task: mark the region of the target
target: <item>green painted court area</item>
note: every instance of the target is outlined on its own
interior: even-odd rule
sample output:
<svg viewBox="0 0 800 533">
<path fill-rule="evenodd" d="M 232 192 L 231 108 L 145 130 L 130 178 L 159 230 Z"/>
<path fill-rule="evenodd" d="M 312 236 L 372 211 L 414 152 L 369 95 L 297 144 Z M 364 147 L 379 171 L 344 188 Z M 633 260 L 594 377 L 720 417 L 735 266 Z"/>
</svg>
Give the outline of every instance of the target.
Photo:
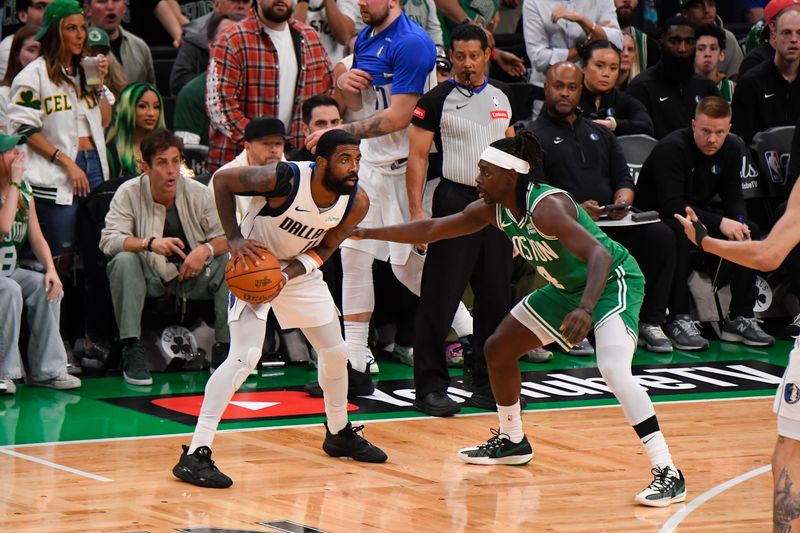
<svg viewBox="0 0 800 533">
<path fill-rule="evenodd" d="M 0 396 L 0 446 L 68 441 L 184 434 L 192 431 L 208 376 L 208 372 L 154 373 L 154 384 L 146 388 L 126 384 L 120 375 L 98 378 L 84 377 L 82 389 L 65 392 L 19 385 L 15 396 Z M 696 353 L 677 351 L 664 355 L 639 350 L 634 359 L 634 373 L 646 387 L 655 402 L 723 399 L 773 395 L 787 361 L 792 342 L 779 340 L 773 348 L 761 349 L 714 341 L 708 352 Z M 259 375 L 250 377 L 235 396 L 220 425 L 221 430 L 290 426 L 321 423 L 324 419 L 321 399 L 312 399 L 302 392 L 303 384 L 316 379 L 314 369 L 304 365 L 259 369 Z M 520 363 L 523 374 L 523 396 L 528 402 L 528 410 L 586 407 L 617 404 L 597 373 L 594 357 L 573 357 L 557 353 L 552 361 L 545 364 Z M 412 370 L 387 356 L 379 358 L 380 372 L 375 395 L 351 400 L 350 415 L 353 421 L 406 418 L 426 416 L 412 409 L 413 393 Z M 458 401 L 470 396 L 460 385 L 461 369 L 452 369 L 453 387 L 449 392 Z M 461 407 L 464 414 L 485 412 L 474 408 Z"/>
</svg>

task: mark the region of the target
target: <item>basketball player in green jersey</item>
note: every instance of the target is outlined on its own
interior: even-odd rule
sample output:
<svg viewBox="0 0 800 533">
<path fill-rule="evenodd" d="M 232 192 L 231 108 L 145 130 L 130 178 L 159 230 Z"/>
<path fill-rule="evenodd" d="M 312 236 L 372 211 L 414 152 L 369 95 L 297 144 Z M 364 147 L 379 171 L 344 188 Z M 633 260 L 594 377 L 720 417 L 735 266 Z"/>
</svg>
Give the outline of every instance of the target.
<svg viewBox="0 0 800 533">
<path fill-rule="evenodd" d="M 484 151 L 479 162 L 476 182 L 481 200 L 471 203 L 459 214 L 382 228 L 356 229 L 351 237 L 410 242 L 431 242 L 476 232 L 490 224 L 497 226 L 512 240 L 515 249 L 551 283 L 532 293 L 515 306 L 486 343 L 485 350 L 492 388 L 498 405 L 499 428 L 486 443 L 461 450 L 457 455 L 467 463 L 493 465 L 522 465 L 532 460 L 533 451 L 523 432 L 520 405 L 521 377 L 517 361 L 523 353 L 556 341 L 566 350 L 584 338 L 590 328 L 594 326 L 598 367 L 608 387 L 621 403 L 624 413 L 640 438 L 652 464 L 653 481 L 635 497 L 643 505 L 663 507 L 686 499 L 685 480 L 674 464 L 646 390 L 632 377 L 631 364 L 636 345 L 638 316 L 643 296 L 644 280 L 638 265 L 625 248 L 605 235 L 565 191 L 532 181 L 531 167 L 541 167 L 542 148 L 532 132 L 522 130 L 514 137 L 495 141 Z"/>
</svg>

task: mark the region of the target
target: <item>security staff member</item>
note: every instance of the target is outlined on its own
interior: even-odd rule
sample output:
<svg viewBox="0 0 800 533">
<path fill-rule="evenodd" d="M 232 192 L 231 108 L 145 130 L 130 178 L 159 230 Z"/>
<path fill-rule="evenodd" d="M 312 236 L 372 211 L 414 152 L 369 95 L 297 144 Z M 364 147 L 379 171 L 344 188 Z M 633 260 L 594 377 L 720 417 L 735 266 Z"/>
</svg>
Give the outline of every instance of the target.
<svg viewBox="0 0 800 533">
<path fill-rule="evenodd" d="M 800 81 L 797 76 L 800 69 L 800 5 L 787 1 L 778 1 L 778 8 L 782 8 L 770 23 L 771 41 L 775 47 L 774 57 L 751 69 L 738 80 L 733 100 L 733 131 L 749 144 L 756 133 L 772 127 L 794 125 L 800 115 Z"/>
<path fill-rule="evenodd" d="M 610 130 L 577 114 L 577 105 L 580 99 L 583 77 L 580 69 L 571 63 L 549 71 L 545 87 L 546 108 L 544 113 L 528 127 L 538 136 L 545 153 L 543 164 L 544 182 L 568 191 L 595 221 L 601 218 L 622 219 L 627 213 L 627 207 L 633 203 L 635 186 L 620 145 Z M 660 223 L 632 226 L 602 228 L 610 237 L 625 246 L 639 263 L 645 276 L 645 297 L 640 314 L 640 343 L 652 352 L 672 352 L 672 345 L 661 330 L 674 273 L 674 237 L 668 228 Z M 626 206 L 609 211 L 603 208 L 622 204 Z"/>
<path fill-rule="evenodd" d="M 740 172 L 742 151 L 741 140 L 728 134 L 730 129 L 731 106 L 721 97 L 706 97 L 698 104 L 692 126 L 673 132 L 657 144 L 644 164 L 639 177 L 635 205 L 643 209 L 659 211 L 661 218 L 676 235 L 676 277 L 669 303 L 670 316 L 677 322 L 689 320 L 690 306 L 688 283 L 689 265 L 688 251 L 691 243 L 683 237 L 683 228 L 674 218 L 674 214 L 684 214 L 687 206 L 692 208 L 708 230 L 709 235 L 737 240 L 759 239 L 759 229 L 746 218 L 746 207 L 742 195 Z M 756 295 L 755 270 L 731 265 L 731 301 L 728 319 L 723 321 L 721 340 L 742 342 L 752 346 L 771 346 L 775 339 L 763 332 L 754 318 L 753 311 Z M 721 198 L 722 213 L 709 205 L 716 194 Z M 694 329 L 684 323 L 681 330 Z M 700 335 L 694 330 L 691 335 Z"/>
<path fill-rule="evenodd" d="M 704 96 L 719 95 L 716 85 L 712 80 L 702 78 L 694 73 L 695 39 L 695 27 L 689 20 L 681 16 L 674 16 L 666 21 L 660 43 L 662 55 L 660 62 L 643 72 L 630 82 L 627 92 L 644 104 L 654 123 L 654 135 L 658 140 L 671 132 L 689 125 L 694 114 L 694 108 Z"/>
<path fill-rule="evenodd" d="M 432 217 L 442 217 L 461 212 L 465 207 L 479 198 L 474 184 L 481 153 L 491 142 L 513 134 L 511 105 L 502 85 L 487 79 L 484 74 L 491 53 L 485 32 L 475 25 L 465 24 L 455 28 L 451 35 L 453 76 L 422 96 L 413 113 L 408 164 L 406 177 L 411 220 L 423 219 L 422 199 L 429 153 L 433 144 L 442 158 L 433 175 L 442 176 L 433 198 Z M 473 347 L 474 351 L 473 368 L 474 391 L 469 403 L 478 407 L 495 409 L 483 354 L 483 343 L 495 330 L 512 306 L 511 294 L 512 246 L 501 231 L 492 226 L 473 234 L 435 242 L 428 246 L 415 325 L 414 356 L 415 408 L 434 416 L 449 416 L 459 411 L 459 406 L 445 394 L 450 383 L 443 347 L 455 312 L 468 282 L 475 294 Z"/>
</svg>

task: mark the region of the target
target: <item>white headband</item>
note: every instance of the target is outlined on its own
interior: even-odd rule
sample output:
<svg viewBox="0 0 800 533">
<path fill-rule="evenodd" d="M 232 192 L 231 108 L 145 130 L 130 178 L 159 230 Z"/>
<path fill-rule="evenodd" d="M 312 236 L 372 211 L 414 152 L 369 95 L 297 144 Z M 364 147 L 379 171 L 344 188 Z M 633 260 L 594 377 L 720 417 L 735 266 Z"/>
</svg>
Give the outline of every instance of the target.
<svg viewBox="0 0 800 533">
<path fill-rule="evenodd" d="M 521 174 L 528 174 L 530 170 L 530 164 L 526 161 L 523 160 L 504 151 L 488 146 L 483 152 L 480 159 L 505 169 L 512 169 Z"/>
</svg>

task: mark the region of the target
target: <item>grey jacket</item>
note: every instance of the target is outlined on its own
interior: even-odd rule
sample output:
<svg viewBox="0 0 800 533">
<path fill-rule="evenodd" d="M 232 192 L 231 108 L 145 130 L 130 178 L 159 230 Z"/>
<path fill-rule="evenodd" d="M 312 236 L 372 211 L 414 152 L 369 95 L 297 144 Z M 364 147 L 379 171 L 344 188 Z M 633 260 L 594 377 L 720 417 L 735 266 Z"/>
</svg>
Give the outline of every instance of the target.
<svg viewBox="0 0 800 533">
<path fill-rule="evenodd" d="M 120 32 L 122 33 L 121 58 L 123 68 L 129 83 L 140 82 L 144 82 L 155 84 L 155 73 L 152 55 L 149 47 L 145 41 L 137 36 L 120 27 Z"/>
<path fill-rule="evenodd" d="M 183 41 L 172 68 L 170 78 L 170 90 L 173 95 L 177 95 L 186 84 L 199 74 L 206 71 L 209 63 L 209 54 L 207 34 L 207 28 L 211 17 L 214 13 L 209 13 L 190 22 L 183 26 Z"/>
</svg>

